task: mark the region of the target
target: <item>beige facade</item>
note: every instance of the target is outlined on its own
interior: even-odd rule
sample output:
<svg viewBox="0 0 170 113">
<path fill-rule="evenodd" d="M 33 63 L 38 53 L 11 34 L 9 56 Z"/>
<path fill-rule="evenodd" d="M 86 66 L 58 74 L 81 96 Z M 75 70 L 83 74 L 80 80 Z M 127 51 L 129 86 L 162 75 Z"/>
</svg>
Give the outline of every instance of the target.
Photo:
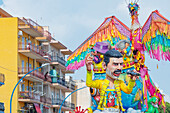
<svg viewBox="0 0 170 113">
<path fill-rule="evenodd" d="M 77 92 L 77 106 L 81 106 L 82 109 L 86 109 L 91 106 L 91 97 L 89 89 L 89 87 L 82 89 L 78 91 Z M 75 83 L 76 81 L 77 89 L 84 87 L 85 85 L 86 87 L 86 82 L 82 80 L 76 80 Z"/>
</svg>

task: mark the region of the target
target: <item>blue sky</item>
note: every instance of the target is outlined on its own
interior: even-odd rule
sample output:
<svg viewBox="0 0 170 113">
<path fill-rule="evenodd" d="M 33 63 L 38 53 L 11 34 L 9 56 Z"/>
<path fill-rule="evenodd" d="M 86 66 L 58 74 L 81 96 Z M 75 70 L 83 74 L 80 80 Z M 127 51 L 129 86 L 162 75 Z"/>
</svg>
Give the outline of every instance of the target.
<svg viewBox="0 0 170 113">
<path fill-rule="evenodd" d="M 6 11 L 14 16 L 21 17 L 31 18 L 32 19 L 41 25 L 48 26 L 50 27 L 50 31 L 55 38 L 60 41 L 70 49 L 73 51 L 89 36 L 91 35 L 104 20 L 107 16 L 115 16 L 125 24 L 130 27 L 131 21 L 129 13 L 127 7 L 126 2 L 123 0 L 84 0 L 4 0 L 0 0 L 0 7 L 6 10 Z M 170 76 L 169 72 L 170 68 L 170 62 L 158 61 L 151 59 L 146 55 L 146 64 L 149 68 L 151 70 L 150 73 L 151 78 L 154 80 L 155 84 L 158 84 L 158 87 L 163 90 L 164 93 L 170 95 Z M 139 20 L 142 26 L 149 16 L 151 12 L 157 9 L 164 16 L 168 19 L 170 19 L 170 11 L 169 7 L 170 1 L 168 0 L 139 0 L 140 9 L 139 12 Z M 85 80 L 86 74 L 85 68 L 81 68 L 80 70 L 76 71 L 73 77 L 77 79 L 81 79 Z M 159 67 L 157 70 L 157 63 Z"/>
</svg>

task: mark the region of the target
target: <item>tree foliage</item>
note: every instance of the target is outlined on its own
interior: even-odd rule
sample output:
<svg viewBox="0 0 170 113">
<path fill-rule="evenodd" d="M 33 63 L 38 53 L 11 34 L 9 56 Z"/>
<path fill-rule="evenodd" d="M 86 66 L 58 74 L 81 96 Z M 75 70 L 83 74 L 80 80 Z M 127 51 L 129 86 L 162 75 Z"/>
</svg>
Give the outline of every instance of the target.
<svg viewBox="0 0 170 113">
<path fill-rule="evenodd" d="M 165 113 L 170 113 L 170 103 L 166 102 L 166 108 Z M 164 113 L 164 111 L 161 105 L 159 107 L 159 113 Z"/>
</svg>

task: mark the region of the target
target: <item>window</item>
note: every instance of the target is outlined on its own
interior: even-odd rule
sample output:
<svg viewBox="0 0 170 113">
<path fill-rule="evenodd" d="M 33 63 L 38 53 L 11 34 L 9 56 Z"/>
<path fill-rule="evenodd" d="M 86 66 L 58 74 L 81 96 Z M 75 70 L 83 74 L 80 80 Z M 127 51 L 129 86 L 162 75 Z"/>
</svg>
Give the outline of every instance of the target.
<svg viewBox="0 0 170 113">
<path fill-rule="evenodd" d="M 25 92 L 25 84 L 22 84 L 21 88 L 23 92 L 24 90 Z"/>
<path fill-rule="evenodd" d="M 24 60 L 22 60 L 22 72 L 24 72 Z"/>
<path fill-rule="evenodd" d="M 26 90 L 29 91 L 29 86 L 28 87 L 27 85 Z"/>
<path fill-rule="evenodd" d="M 28 61 L 26 64 L 26 70 L 28 73 Z"/>
<path fill-rule="evenodd" d="M 57 99 L 59 99 L 59 93 L 57 93 Z"/>
<path fill-rule="evenodd" d="M 22 37 L 22 48 L 24 51 L 25 47 L 25 39 L 26 38 Z"/>
<path fill-rule="evenodd" d="M 29 66 L 30 70 L 32 67 L 30 63 Z"/>
<path fill-rule="evenodd" d="M 32 91 L 32 87 L 30 85 L 29 90 L 30 93 Z"/>
</svg>

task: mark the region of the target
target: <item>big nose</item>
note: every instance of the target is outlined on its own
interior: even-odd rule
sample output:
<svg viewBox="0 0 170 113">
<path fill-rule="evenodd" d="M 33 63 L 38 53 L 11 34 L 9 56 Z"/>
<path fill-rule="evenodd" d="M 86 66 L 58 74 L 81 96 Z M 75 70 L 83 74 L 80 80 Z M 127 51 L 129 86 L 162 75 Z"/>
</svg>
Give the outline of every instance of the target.
<svg viewBox="0 0 170 113">
<path fill-rule="evenodd" d="M 121 65 L 119 63 L 117 69 L 121 69 Z"/>
</svg>

